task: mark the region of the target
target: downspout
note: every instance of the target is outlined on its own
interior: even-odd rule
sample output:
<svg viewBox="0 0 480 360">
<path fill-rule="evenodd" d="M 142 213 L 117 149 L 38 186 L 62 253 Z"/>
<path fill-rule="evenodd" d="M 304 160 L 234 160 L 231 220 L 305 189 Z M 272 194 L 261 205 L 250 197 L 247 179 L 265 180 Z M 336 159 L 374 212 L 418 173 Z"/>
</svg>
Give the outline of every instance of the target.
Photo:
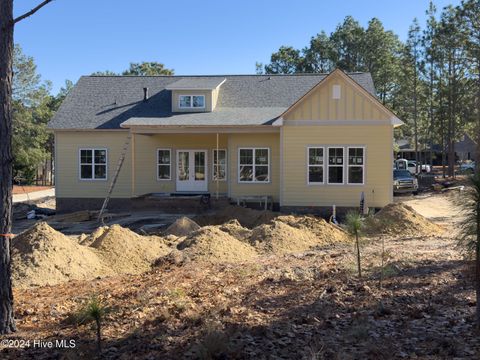
<svg viewBox="0 0 480 360">
<path fill-rule="evenodd" d="M 218 200 L 219 196 L 219 135 L 217 131 L 216 136 L 216 155 L 217 153 L 216 164 L 216 200 Z"/>
</svg>

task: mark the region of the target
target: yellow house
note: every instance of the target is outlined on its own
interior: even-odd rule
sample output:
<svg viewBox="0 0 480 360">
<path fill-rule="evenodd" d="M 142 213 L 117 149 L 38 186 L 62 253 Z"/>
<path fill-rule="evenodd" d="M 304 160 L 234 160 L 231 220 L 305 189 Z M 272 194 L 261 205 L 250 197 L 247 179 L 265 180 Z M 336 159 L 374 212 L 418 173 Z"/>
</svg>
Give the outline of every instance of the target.
<svg viewBox="0 0 480 360">
<path fill-rule="evenodd" d="M 67 97 L 49 125 L 55 135 L 56 198 L 59 211 L 100 207 L 114 178 L 119 160 L 125 156 L 113 190 L 110 209 L 130 207 L 132 201 L 148 194 L 178 195 L 209 194 L 235 201 L 267 197 L 282 210 L 295 211 L 317 208 L 358 206 L 363 193 L 367 207 L 382 207 L 392 201 L 393 128 L 403 123 L 377 100 L 370 73 L 346 73 L 336 70 L 328 74 L 206 76 L 83 76 Z"/>
</svg>

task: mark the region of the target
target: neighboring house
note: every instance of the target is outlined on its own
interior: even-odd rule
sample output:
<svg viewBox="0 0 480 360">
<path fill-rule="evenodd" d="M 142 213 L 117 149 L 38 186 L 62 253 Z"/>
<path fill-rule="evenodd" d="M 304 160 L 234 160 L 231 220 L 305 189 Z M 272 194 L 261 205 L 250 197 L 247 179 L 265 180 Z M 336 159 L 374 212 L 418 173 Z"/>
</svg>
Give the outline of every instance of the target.
<svg viewBox="0 0 480 360">
<path fill-rule="evenodd" d="M 463 162 L 467 160 L 475 160 L 476 156 L 476 143 L 469 135 L 465 134 L 454 144 L 455 156 L 455 162 L 459 161 Z M 430 147 L 423 144 L 419 144 L 419 160 L 423 163 L 430 163 L 430 155 L 432 158 L 432 165 L 441 165 L 442 157 L 442 146 L 439 144 L 433 144 L 432 149 L 432 154 L 430 154 Z M 412 139 L 405 138 L 397 140 L 396 143 L 398 147 L 398 151 L 397 158 L 404 158 L 408 160 L 415 160 L 415 150 Z M 446 161 L 448 164 L 448 149 L 446 149 Z"/>
<path fill-rule="evenodd" d="M 151 193 L 184 194 L 216 193 L 234 200 L 240 197 L 268 195 L 284 210 L 299 210 L 312 207 L 358 207 L 362 191 L 368 207 L 382 207 L 392 201 L 393 128 L 403 123 L 377 100 L 371 76 L 367 73 L 346 73 L 336 70 L 329 74 L 204 76 L 160 76 L 144 77 L 122 76 L 82 76 L 49 124 L 55 135 L 56 194 L 58 210 L 101 207 L 128 135 L 132 135 L 125 161 L 113 192 L 110 208 L 128 207 L 132 199 Z"/>
</svg>

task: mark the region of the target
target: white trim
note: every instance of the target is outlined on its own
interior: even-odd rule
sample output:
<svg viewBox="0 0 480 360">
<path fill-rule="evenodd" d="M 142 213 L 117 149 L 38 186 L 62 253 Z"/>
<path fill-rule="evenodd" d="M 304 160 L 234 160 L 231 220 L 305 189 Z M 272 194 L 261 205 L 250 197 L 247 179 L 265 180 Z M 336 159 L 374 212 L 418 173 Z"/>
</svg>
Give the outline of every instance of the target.
<svg viewBox="0 0 480 360">
<path fill-rule="evenodd" d="M 267 184 L 271 183 L 271 168 L 270 151 L 270 147 L 238 147 L 237 152 L 237 184 Z M 257 165 L 255 163 L 255 150 L 264 150 L 267 149 L 268 165 L 267 163 L 268 169 L 268 181 L 255 181 L 255 175 L 256 171 L 255 170 Z M 240 166 L 241 168 L 240 159 L 240 150 L 253 150 L 252 164 L 242 164 L 244 165 L 253 167 L 252 181 L 240 181 Z M 260 164 L 257 166 L 264 166 L 266 165 Z"/>
<path fill-rule="evenodd" d="M 231 171 L 233 171 L 233 169 L 231 166 L 232 162 L 233 164 L 233 159 L 229 158 L 228 157 L 227 166 L 227 173 L 228 171 L 227 178 L 227 195 L 230 199 L 231 195 L 231 183 L 230 179 L 234 179 L 233 178 Z M 227 133 L 226 137 L 227 139 L 227 156 L 232 156 L 233 158 L 234 151 L 231 151 L 230 146 L 230 137 Z"/>
<path fill-rule="evenodd" d="M 349 145 L 348 147 L 347 145 L 346 160 L 346 167 L 347 185 L 352 186 L 361 186 L 365 185 L 365 175 L 366 153 L 366 146 L 354 145 Z M 349 162 L 349 150 L 352 149 L 359 149 L 359 148 L 363 149 L 363 157 L 362 164 L 361 166 L 357 165 L 350 165 Z M 361 167 L 362 169 L 362 182 L 360 183 L 350 183 L 349 180 L 349 171 L 348 171 L 350 167 Z"/>
<path fill-rule="evenodd" d="M 206 105 L 206 98 L 204 94 L 178 94 L 178 109 L 205 109 Z M 200 107 L 196 106 L 198 107 L 193 106 L 193 97 L 203 97 L 203 106 Z M 190 106 L 188 107 L 184 107 L 180 105 L 181 103 L 181 97 L 190 97 Z"/>
<path fill-rule="evenodd" d="M 175 133 L 173 134 L 197 133 L 201 134 L 208 133 L 208 134 L 215 133 L 259 133 L 279 133 L 280 131 L 278 126 L 265 125 L 227 126 L 208 126 L 204 125 L 200 126 L 166 126 L 160 125 L 156 126 L 148 125 L 133 125 L 129 127 L 132 133 L 144 134 Z"/>
<path fill-rule="evenodd" d="M 172 179 L 172 150 L 169 148 L 157 148 L 156 151 L 156 160 L 157 158 L 156 165 L 156 175 L 157 181 L 171 181 Z M 167 179 L 159 178 L 158 168 L 160 165 L 165 166 L 167 166 L 167 164 L 159 164 L 159 151 L 169 151 L 169 165 L 168 163 L 169 169 L 169 178 Z"/>
<path fill-rule="evenodd" d="M 315 146 L 317 145 L 308 145 L 306 149 L 306 167 L 307 185 L 312 186 L 321 185 L 325 185 L 326 181 L 325 179 L 326 177 L 326 170 L 325 172 L 326 160 L 325 162 L 326 155 L 325 146 L 321 145 Z M 310 165 L 309 160 L 309 153 L 310 149 L 322 149 L 323 156 L 323 165 Z M 309 177 L 309 173 L 310 167 L 322 167 L 323 172 L 322 177 L 323 182 L 310 182 Z"/>
<path fill-rule="evenodd" d="M 330 185 L 345 185 L 345 145 L 332 145 L 327 147 L 326 161 L 327 171 L 327 184 Z M 342 152 L 343 163 L 341 166 L 337 165 L 330 165 L 329 162 L 329 153 L 330 149 L 342 149 L 343 154 Z M 330 167 L 341 167 L 342 169 L 342 182 L 340 183 L 331 183 L 329 180 L 329 173 Z"/>
<path fill-rule="evenodd" d="M 106 148 L 100 148 L 91 147 L 87 148 L 79 148 L 78 151 L 78 180 L 81 181 L 107 181 L 108 179 L 108 149 Z M 81 173 L 81 166 L 84 165 L 89 165 L 91 164 L 83 163 L 81 161 L 81 151 L 92 151 L 92 161 L 91 165 L 92 169 L 92 178 L 82 178 Z M 105 152 L 105 164 L 96 164 L 95 161 L 95 152 L 96 150 L 100 151 L 104 150 Z M 105 165 L 105 178 L 95 178 L 95 165 Z"/>
<path fill-rule="evenodd" d="M 65 132 L 126 132 L 130 131 L 126 128 L 106 129 L 99 129 L 95 128 L 85 129 L 77 128 L 79 129 L 73 128 L 58 129 L 54 128 L 56 129 L 47 129 L 48 132 L 56 132 L 60 133 Z"/>
<path fill-rule="evenodd" d="M 333 84 L 332 89 L 332 99 L 337 100 L 341 99 L 341 85 L 337 84 Z"/>
<path fill-rule="evenodd" d="M 220 179 L 218 180 L 219 182 L 223 182 L 227 181 L 228 177 L 227 171 L 228 169 L 227 165 L 228 163 L 228 152 L 226 148 L 219 148 L 218 151 L 225 151 L 225 177 L 224 179 Z M 212 181 L 217 181 L 214 176 L 215 174 L 215 152 L 218 150 L 215 148 L 213 149 L 212 150 Z M 220 164 L 219 167 L 220 169 Z"/>
<path fill-rule="evenodd" d="M 283 126 L 325 126 L 336 125 L 341 126 L 372 125 L 393 125 L 391 120 L 330 120 L 318 120 L 310 119 L 312 120 L 305 119 L 300 120 L 283 120 Z"/>
</svg>

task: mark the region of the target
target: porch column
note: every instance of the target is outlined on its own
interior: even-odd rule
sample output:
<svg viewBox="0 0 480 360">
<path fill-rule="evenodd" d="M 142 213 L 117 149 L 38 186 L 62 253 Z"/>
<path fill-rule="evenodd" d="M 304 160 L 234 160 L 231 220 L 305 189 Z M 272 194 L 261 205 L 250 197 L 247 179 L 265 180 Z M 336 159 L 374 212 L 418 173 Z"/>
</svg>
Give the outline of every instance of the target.
<svg viewBox="0 0 480 360">
<path fill-rule="evenodd" d="M 217 156 L 216 171 L 217 176 L 216 181 L 216 198 L 218 201 L 219 195 L 219 133 L 216 133 L 216 152 Z M 213 160 L 215 160 L 214 158 Z"/>
<path fill-rule="evenodd" d="M 131 197 L 133 198 L 135 195 L 135 133 L 132 133 L 131 146 Z"/>
</svg>

